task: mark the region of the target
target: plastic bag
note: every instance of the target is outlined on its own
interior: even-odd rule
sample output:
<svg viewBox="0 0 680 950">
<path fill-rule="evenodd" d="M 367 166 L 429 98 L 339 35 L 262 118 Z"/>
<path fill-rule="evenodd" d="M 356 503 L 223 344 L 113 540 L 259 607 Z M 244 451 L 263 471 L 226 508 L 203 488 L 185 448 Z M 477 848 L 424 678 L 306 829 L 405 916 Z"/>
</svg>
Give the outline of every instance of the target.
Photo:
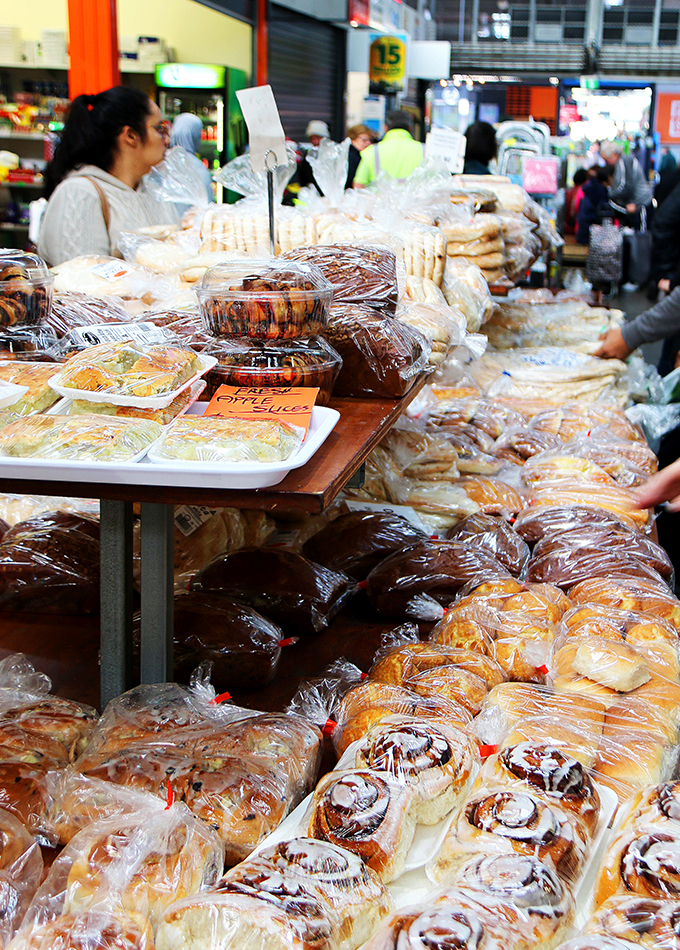
<svg viewBox="0 0 680 950">
<path fill-rule="evenodd" d="M 179 416 L 166 429 L 154 450 L 156 458 L 184 462 L 233 463 L 241 462 L 260 463 L 284 463 L 301 445 L 304 434 L 303 428 L 282 421 L 248 420 L 215 416 L 193 416 Z"/>
<path fill-rule="evenodd" d="M 639 530 L 630 518 L 623 519 L 612 511 L 594 506 L 552 506 L 547 504 L 539 507 L 531 506 L 518 513 L 514 525 L 514 530 L 531 545 L 547 536 L 555 536 L 560 532 L 592 525 L 605 527 L 618 532 L 633 531 L 633 537 L 637 536 Z"/>
<path fill-rule="evenodd" d="M 161 435 L 162 429 L 157 422 L 140 419 L 110 417 L 93 414 L 88 414 L 75 417 L 54 415 L 27 416 L 5 427 L 0 434 L 0 456 L 20 458 L 120 461 L 130 460 L 139 455 Z"/>
<path fill-rule="evenodd" d="M 141 191 L 163 205 L 165 211 L 170 218 L 170 212 L 174 211 L 172 218 L 179 221 L 182 213 L 187 207 L 204 208 L 209 204 L 205 181 L 193 160 L 193 156 L 183 147 L 173 147 L 166 151 L 163 161 L 152 168 L 151 172 L 144 177 Z"/>
<path fill-rule="evenodd" d="M 591 843 L 587 829 L 573 816 L 565 812 L 553 801 L 544 800 L 530 790 L 481 786 L 473 792 L 447 833 L 440 852 L 432 868 L 432 878 L 440 881 L 473 855 L 516 853 L 537 857 L 563 879 L 574 881 L 580 876 L 589 853 Z M 545 828 L 550 827 L 550 832 L 546 834 Z"/>
<path fill-rule="evenodd" d="M 405 323 L 423 334 L 431 344 L 430 363 L 436 366 L 443 362 L 454 347 L 459 346 L 466 340 L 467 336 L 465 320 L 461 312 L 454 309 L 445 304 L 440 306 L 423 303 L 406 304 L 404 300 L 398 307 L 395 317 L 401 322 Z"/>
<path fill-rule="evenodd" d="M 216 833 L 199 822 L 181 802 L 166 808 L 152 801 L 133 815 L 122 815 L 94 822 L 78 833 L 56 859 L 34 899 L 22 925 L 20 937 L 30 943 L 35 930 L 69 915 L 77 917 L 107 905 L 123 916 L 138 920 L 145 926 L 155 926 L 164 909 L 179 896 L 187 896 L 215 883 L 222 870 L 223 847 Z"/>
<path fill-rule="evenodd" d="M 429 346 L 426 340 L 417 330 L 378 313 L 370 307 L 354 305 L 333 306 L 323 334 L 342 358 L 343 364 L 334 391 L 337 396 L 401 398 L 408 391 L 427 365 Z"/>
<path fill-rule="evenodd" d="M 213 175 L 214 180 L 229 189 L 250 198 L 257 198 L 267 201 L 267 172 L 253 172 L 250 154 L 246 153 L 232 160 Z M 297 164 L 294 150 L 287 144 L 286 148 L 287 164 L 278 166 L 273 170 L 275 203 L 280 205 L 283 197 L 284 190 L 296 170 Z"/>
<path fill-rule="evenodd" d="M 628 408 L 625 413 L 630 422 L 642 429 L 650 449 L 654 452 L 658 452 L 663 438 L 680 425 L 680 405 L 673 403 L 668 405 L 657 405 L 637 404 Z"/>
<path fill-rule="evenodd" d="M 400 516 L 387 512 L 351 511 L 340 515 L 307 541 L 301 552 L 312 561 L 322 564 L 331 570 L 347 574 L 362 581 L 383 558 L 407 545 L 423 538 L 423 533 Z"/>
<path fill-rule="evenodd" d="M 476 264 L 454 258 L 447 258 L 443 277 L 442 290 L 449 306 L 460 308 L 465 315 L 469 332 L 476 333 L 488 319 L 493 311 L 494 304 L 487 283 L 481 270 Z"/>
<path fill-rule="evenodd" d="M 211 680 L 219 693 L 235 689 L 250 689 L 265 685 L 274 677 L 280 657 L 283 634 L 278 626 L 248 607 L 227 598 L 196 593 L 187 593 L 175 599 L 174 619 L 174 666 L 176 680 L 187 682 L 193 670 L 201 663 L 211 663 Z"/>
<path fill-rule="evenodd" d="M 299 248 L 280 256 L 285 260 L 300 261 L 317 266 L 332 285 L 334 305 L 356 303 L 395 312 L 397 301 L 396 260 L 394 253 L 385 248 L 374 246 L 333 245 L 327 244 L 314 247 Z"/>
<path fill-rule="evenodd" d="M 26 610 L 34 612 L 63 613 L 97 613 L 99 608 L 99 526 L 96 520 L 72 514 L 53 512 L 18 523 L 6 533 L 0 545 L 0 604 L 4 610 Z"/>
<path fill-rule="evenodd" d="M 531 552 L 525 541 L 504 518 L 481 512 L 470 516 L 449 531 L 447 538 L 460 541 L 481 549 L 495 557 L 513 576 L 520 578 L 524 576 Z"/>
<path fill-rule="evenodd" d="M 268 549 L 253 549 L 233 553 L 216 560 L 193 579 L 191 589 L 195 591 L 216 592 L 233 597 L 268 616 L 292 634 L 313 634 L 324 630 L 345 604 L 356 588 L 345 574 L 336 573 L 291 552 Z"/>
<path fill-rule="evenodd" d="M 593 524 L 562 531 L 556 535 L 548 535 L 536 542 L 528 567 L 528 577 L 530 581 L 550 583 L 566 588 L 593 576 L 602 575 L 613 577 L 644 577 L 655 583 L 667 583 L 672 589 L 674 578 L 673 564 L 663 548 L 645 536 L 630 530 L 619 530 L 609 526 Z"/>
<path fill-rule="evenodd" d="M 168 948 L 177 942 L 190 943 L 196 940 L 214 945 L 229 946 L 244 939 L 250 948 L 308 946 L 331 947 L 337 943 L 339 933 L 343 934 L 343 943 L 350 947 L 361 946 L 393 906 L 388 890 L 362 860 L 345 849 L 328 843 L 306 838 L 298 838 L 265 849 L 223 876 L 216 892 L 201 894 L 179 901 L 167 912 L 157 933 L 157 948 Z"/>
<path fill-rule="evenodd" d="M 39 845 L 20 822 L 12 814 L 0 809 L 0 826 L 3 842 L 3 858 L 0 876 L 2 920 L 0 924 L 0 943 L 6 947 L 19 926 L 40 882 L 43 871 L 43 861 Z"/>
<path fill-rule="evenodd" d="M 7 360 L 43 360 L 52 363 L 51 349 L 57 342 L 57 335 L 50 326 L 27 327 L 0 334 L 0 359 Z"/>
<path fill-rule="evenodd" d="M 54 294 L 52 309 L 46 323 L 54 329 L 58 336 L 63 336 L 76 327 L 95 325 L 106 323 L 123 323 L 130 319 L 129 313 L 123 308 L 122 301 L 118 303 L 114 297 L 103 298 L 89 294 L 72 291 Z"/>
<path fill-rule="evenodd" d="M 402 228 L 399 232 L 400 239 L 403 244 L 403 259 L 407 276 L 430 280 L 439 288 L 443 278 L 447 256 L 446 245 L 446 235 L 438 228 L 421 226 L 411 228 L 407 230 Z"/>
<path fill-rule="evenodd" d="M 306 154 L 310 165 L 314 174 L 314 178 L 321 192 L 328 200 L 331 207 L 336 207 L 340 204 L 345 188 L 347 177 L 350 140 L 346 139 L 338 144 L 327 138 L 323 138 L 317 147 L 309 149 Z"/>
<path fill-rule="evenodd" d="M 441 606 L 448 606 L 454 599 L 459 589 L 470 580 L 505 576 L 509 573 L 495 558 L 481 551 L 471 549 L 463 543 L 455 541 L 428 541 L 415 544 L 384 559 L 367 577 L 367 592 L 372 604 L 379 612 L 388 616 L 407 616 L 437 619 L 441 614 Z"/>
<path fill-rule="evenodd" d="M 620 609 L 631 610 L 652 614 L 656 618 L 661 618 L 670 622 L 680 633 L 680 601 L 665 587 L 642 578 L 619 578 L 611 579 L 605 576 L 594 576 L 575 585 L 569 592 L 569 598 L 574 605 L 595 603 Z"/>
<path fill-rule="evenodd" d="M 76 292 L 108 298 L 112 297 L 126 301 L 128 312 L 140 311 L 147 308 L 156 302 L 171 298 L 178 290 L 171 280 L 162 277 L 143 267 L 102 255 L 103 256 L 82 256 L 63 263 L 53 268 L 55 275 L 55 294 Z"/>
</svg>

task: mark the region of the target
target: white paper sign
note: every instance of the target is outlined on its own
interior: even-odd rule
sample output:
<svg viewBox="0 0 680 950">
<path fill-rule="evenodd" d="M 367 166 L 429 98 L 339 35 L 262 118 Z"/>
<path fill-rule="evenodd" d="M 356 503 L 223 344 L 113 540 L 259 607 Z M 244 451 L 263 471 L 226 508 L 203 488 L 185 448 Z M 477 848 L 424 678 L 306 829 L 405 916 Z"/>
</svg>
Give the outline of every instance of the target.
<svg viewBox="0 0 680 950">
<path fill-rule="evenodd" d="M 288 158 L 286 154 L 285 136 L 271 86 L 265 85 L 235 91 L 248 128 L 249 136 L 251 166 L 254 172 L 261 172 L 272 169 L 278 165 L 288 165 Z"/>
<path fill-rule="evenodd" d="M 426 135 L 425 156 L 429 159 L 438 159 L 444 162 L 452 173 L 461 173 L 463 169 L 465 145 L 465 137 L 459 132 L 449 129 L 433 129 Z"/>
</svg>

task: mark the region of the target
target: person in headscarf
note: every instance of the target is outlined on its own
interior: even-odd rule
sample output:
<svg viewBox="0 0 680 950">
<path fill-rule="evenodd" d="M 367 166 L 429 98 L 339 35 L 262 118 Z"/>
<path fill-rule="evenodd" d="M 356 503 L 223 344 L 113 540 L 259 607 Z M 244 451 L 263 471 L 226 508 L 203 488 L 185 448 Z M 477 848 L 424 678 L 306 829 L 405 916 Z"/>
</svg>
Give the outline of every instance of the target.
<svg viewBox="0 0 680 950">
<path fill-rule="evenodd" d="M 197 153 L 200 147 L 203 124 L 199 116 L 192 113 L 182 113 L 173 120 L 170 135 L 170 147 L 181 147 L 189 154 L 192 166 L 195 164 L 196 169 L 200 174 L 205 184 L 208 201 L 212 202 L 215 200 L 213 188 L 212 176 L 209 170 L 198 157 Z"/>
</svg>

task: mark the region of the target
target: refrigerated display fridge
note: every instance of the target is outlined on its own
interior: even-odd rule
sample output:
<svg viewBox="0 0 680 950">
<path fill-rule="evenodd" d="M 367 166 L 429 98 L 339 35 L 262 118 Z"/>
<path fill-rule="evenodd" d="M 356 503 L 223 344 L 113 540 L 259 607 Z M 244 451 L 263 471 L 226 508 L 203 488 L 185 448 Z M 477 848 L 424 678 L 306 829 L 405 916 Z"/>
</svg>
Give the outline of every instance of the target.
<svg viewBox="0 0 680 950">
<path fill-rule="evenodd" d="M 247 86 L 247 77 L 244 71 L 226 66 L 206 64 L 162 63 L 155 66 L 155 79 L 159 107 L 165 118 L 170 121 L 182 112 L 192 112 L 199 116 L 203 123 L 202 139 L 199 155 L 209 169 L 216 170 L 243 152 L 247 144 L 247 132 L 244 119 L 235 92 Z M 217 187 L 217 201 L 223 201 L 221 185 Z M 227 193 L 225 200 L 235 200 L 238 196 Z"/>
</svg>

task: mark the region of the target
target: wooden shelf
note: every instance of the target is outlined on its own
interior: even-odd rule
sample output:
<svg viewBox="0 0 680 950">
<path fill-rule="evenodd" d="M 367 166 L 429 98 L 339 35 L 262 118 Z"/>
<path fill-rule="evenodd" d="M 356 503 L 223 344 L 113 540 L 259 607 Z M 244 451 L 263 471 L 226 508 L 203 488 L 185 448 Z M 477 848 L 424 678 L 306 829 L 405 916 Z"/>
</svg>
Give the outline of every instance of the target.
<svg viewBox="0 0 680 950">
<path fill-rule="evenodd" d="M 34 480 L 27 477 L 25 470 L 16 475 L 0 474 L 0 491 L 112 499 L 122 501 L 199 505 L 271 510 L 275 512 L 297 512 L 320 513 L 328 506 L 418 393 L 429 377 L 425 373 L 402 400 L 372 399 L 332 399 L 330 405 L 340 412 L 340 420 L 324 444 L 308 463 L 300 469 L 293 471 L 279 484 L 271 488 L 243 490 L 192 487 L 190 473 L 181 486 L 133 485 L 114 483 L 73 482 L 65 478 L 57 480 Z"/>
</svg>

